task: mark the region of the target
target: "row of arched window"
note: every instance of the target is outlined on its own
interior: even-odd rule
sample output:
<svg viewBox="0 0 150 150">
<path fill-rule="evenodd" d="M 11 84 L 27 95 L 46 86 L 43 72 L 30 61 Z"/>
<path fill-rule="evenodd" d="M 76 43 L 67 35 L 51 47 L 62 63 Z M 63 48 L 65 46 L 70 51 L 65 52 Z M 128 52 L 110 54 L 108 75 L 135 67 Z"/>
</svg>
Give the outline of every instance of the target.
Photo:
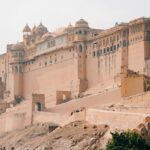
<svg viewBox="0 0 150 150">
<path fill-rule="evenodd" d="M 19 65 L 15 66 L 12 67 L 12 71 L 18 73 L 23 73 L 23 66 L 19 66 L 21 65 L 17 66 Z"/>
<path fill-rule="evenodd" d="M 130 28 L 130 34 L 133 34 L 139 32 L 143 30 L 142 24 L 137 25 L 133 26 Z"/>
<path fill-rule="evenodd" d="M 88 33 L 88 31 L 84 30 L 78 30 L 78 32 L 77 30 L 75 34 L 82 35 L 87 35 Z"/>
<path fill-rule="evenodd" d="M 14 52 L 12 55 L 12 57 L 23 57 L 24 55 L 25 54 L 21 51 L 16 51 L 18 52 Z"/>
<path fill-rule="evenodd" d="M 71 55 L 65 57 L 65 59 L 63 54 L 59 54 L 59 57 L 58 54 L 49 55 L 44 57 L 43 59 L 35 61 L 29 61 L 24 63 L 24 72 L 25 72 L 38 69 L 46 67 L 50 65 L 59 63 L 67 60 L 74 57 L 74 53 Z"/>
<path fill-rule="evenodd" d="M 130 44 L 131 44 L 140 40 L 143 40 L 143 36 L 141 35 L 133 37 L 130 39 Z"/>
<path fill-rule="evenodd" d="M 120 47 L 124 47 L 128 46 L 128 42 L 125 40 L 124 39 L 123 43 L 118 44 L 116 45 L 112 45 L 114 46 L 104 48 L 97 51 L 93 51 L 93 57 L 98 56 L 104 55 L 114 52 L 120 48 Z"/>
<path fill-rule="evenodd" d="M 98 42 L 94 42 L 93 44 L 93 48 L 100 46 L 104 46 L 116 41 L 119 41 L 119 37 L 120 39 L 119 35 L 115 35 L 117 36 L 112 36 L 109 38 L 103 39 Z"/>
</svg>

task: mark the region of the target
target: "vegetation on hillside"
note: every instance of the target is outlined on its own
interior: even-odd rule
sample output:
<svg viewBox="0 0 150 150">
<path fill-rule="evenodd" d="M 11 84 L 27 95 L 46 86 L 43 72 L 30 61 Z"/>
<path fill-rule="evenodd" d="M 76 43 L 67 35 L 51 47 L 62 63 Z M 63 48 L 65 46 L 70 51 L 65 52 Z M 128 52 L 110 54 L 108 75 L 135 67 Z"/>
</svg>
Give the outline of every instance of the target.
<svg viewBox="0 0 150 150">
<path fill-rule="evenodd" d="M 150 145 L 147 143 L 145 138 L 141 135 L 133 131 L 124 131 L 120 132 L 116 131 L 115 132 L 110 134 L 112 134 L 112 140 L 108 142 L 106 149 L 107 150 L 150 150 Z"/>
</svg>

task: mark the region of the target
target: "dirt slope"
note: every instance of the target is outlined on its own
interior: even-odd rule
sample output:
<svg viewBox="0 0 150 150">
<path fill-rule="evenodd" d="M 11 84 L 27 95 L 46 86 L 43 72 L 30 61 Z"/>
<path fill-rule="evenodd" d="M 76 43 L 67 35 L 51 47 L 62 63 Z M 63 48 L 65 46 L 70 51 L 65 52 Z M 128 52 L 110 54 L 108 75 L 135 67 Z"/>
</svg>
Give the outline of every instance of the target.
<svg viewBox="0 0 150 150">
<path fill-rule="evenodd" d="M 62 127 L 58 127 L 54 130 L 52 129 L 56 127 L 56 126 L 52 124 L 39 124 L 32 126 L 26 128 L 22 130 L 19 130 L 1 135 L 0 136 L 0 148 L 5 146 L 8 150 L 9 149 L 14 146 L 17 150 L 23 149 L 24 150 L 28 148 L 28 149 L 41 150 L 39 149 L 48 150 L 101 150 L 102 138 L 108 130 L 108 126 L 106 125 L 98 125 L 100 126 L 91 125 L 86 122 L 74 122 Z"/>
</svg>

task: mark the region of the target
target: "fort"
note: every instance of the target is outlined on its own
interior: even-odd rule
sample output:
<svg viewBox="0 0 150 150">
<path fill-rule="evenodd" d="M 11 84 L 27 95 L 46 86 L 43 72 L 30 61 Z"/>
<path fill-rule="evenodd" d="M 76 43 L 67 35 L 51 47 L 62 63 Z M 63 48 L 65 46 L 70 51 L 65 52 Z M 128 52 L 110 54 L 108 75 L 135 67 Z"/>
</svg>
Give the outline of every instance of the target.
<svg viewBox="0 0 150 150">
<path fill-rule="evenodd" d="M 140 123 L 144 117 L 148 116 L 150 112 L 143 103 L 149 102 L 150 90 L 150 18 L 139 18 L 126 23 L 116 23 L 114 27 L 105 30 L 101 29 L 94 29 L 89 26 L 87 21 L 81 19 L 74 24 L 57 30 L 53 32 L 49 32 L 47 28 L 41 23 L 31 29 L 27 24 L 23 30 L 23 40 L 15 44 L 11 44 L 7 45 L 6 53 L 0 55 L 0 133 L 24 128 L 29 125 L 37 123 L 48 122 L 54 122 L 63 125 L 76 120 L 86 120 L 93 123 L 113 123 L 113 127 L 119 126 L 123 122 L 125 117 L 130 122 L 122 124 L 122 128 L 126 128 L 133 127 Z M 128 103 L 128 111 L 118 112 L 116 106 L 113 111 L 107 111 L 106 105 L 113 104 L 110 108 L 119 103 L 126 104 Z M 134 108 L 129 107 L 134 101 L 136 105 Z"/>
</svg>

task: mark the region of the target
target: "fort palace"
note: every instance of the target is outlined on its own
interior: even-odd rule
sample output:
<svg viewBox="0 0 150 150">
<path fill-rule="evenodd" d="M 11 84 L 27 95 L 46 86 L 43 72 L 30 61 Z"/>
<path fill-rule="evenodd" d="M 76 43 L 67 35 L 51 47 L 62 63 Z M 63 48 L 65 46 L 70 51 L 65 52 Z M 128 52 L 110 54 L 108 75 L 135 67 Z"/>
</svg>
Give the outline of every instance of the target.
<svg viewBox="0 0 150 150">
<path fill-rule="evenodd" d="M 150 91 L 150 18 L 139 18 L 126 23 L 116 23 L 114 27 L 105 30 L 101 29 L 95 29 L 89 26 L 88 22 L 83 19 L 78 20 L 74 25 L 69 24 L 66 28 L 61 28 L 51 33 L 41 22 L 39 25 L 32 28 L 27 25 L 23 28 L 23 39 L 17 43 L 7 45 L 6 53 L 0 55 L 0 109 L 3 113 L 0 116 L 0 131 L 8 131 L 26 126 L 39 119 L 37 115 L 33 115 L 33 111 L 47 111 L 59 105 L 66 104 L 72 101 L 80 99 L 85 99 L 92 96 L 108 92 L 110 93 L 109 97 L 117 98 L 109 91 L 116 89 L 120 95 L 120 99 L 144 92 Z M 91 97 L 91 102 L 95 100 L 93 96 L 93 100 Z M 102 101 L 100 97 L 98 101 Z"/>
</svg>

